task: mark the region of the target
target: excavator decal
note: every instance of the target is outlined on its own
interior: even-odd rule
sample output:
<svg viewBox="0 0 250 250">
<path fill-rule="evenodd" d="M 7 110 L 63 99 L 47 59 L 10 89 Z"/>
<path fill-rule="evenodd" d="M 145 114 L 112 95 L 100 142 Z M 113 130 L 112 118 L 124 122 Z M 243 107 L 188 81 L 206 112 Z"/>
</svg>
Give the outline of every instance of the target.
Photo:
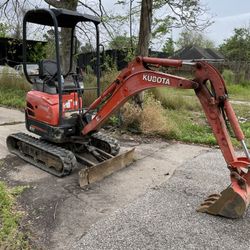
<svg viewBox="0 0 250 250">
<path fill-rule="evenodd" d="M 145 74 L 143 74 L 143 80 L 146 81 L 154 83 L 169 85 L 170 85 L 170 79 L 168 78 L 166 78 L 158 76 L 158 77 L 153 75 Z"/>
</svg>

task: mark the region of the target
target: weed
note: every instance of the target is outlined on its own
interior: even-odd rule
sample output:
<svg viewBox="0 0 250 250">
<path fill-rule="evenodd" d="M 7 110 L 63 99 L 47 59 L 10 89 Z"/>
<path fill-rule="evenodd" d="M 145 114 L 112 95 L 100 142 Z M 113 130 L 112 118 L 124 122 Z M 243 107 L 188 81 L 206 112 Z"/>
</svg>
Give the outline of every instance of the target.
<svg viewBox="0 0 250 250">
<path fill-rule="evenodd" d="M 126 103 L 122 109 L 123 117 L 123 127 L 131 131 L 143 132 L 145 134 L 152 135 L 157 134 L 169 139 L 176 137 L 179 132 L 178 127 L 166 114 L 167 111 L 161 106 L 160 102 L 155 99 L 151 93 L 147 92 L 145 96 L 145 100 L 143 110 L 136 106 L 130 103 Z"/>
<path fill-rule="evenodd" d="M 109 120 L 109 124 L 112 126 L 116 127 L 120 125 L 120 120 L 118 116 L 116 115 L 114 115 L 110 117 Z"/>
<path fill-rule="evenodd" d="M 15 200 L 15 196 L 20 194 L 26 187 L 16 187 L 13 189 L 8 189 L 6 185 L 2 182 L 0 182 L 0 226 L 1 224 L 0 231 L 0 246 L 4 249 L 9 249 L 13 250 L 18 249 L 30 249 L 28 240 L 27 240 L 25 235 L 19 229 L 19 224 L 22 217 L 22 213 L 15 210 L 15 206 L 16 204 Z"/>
</svg>

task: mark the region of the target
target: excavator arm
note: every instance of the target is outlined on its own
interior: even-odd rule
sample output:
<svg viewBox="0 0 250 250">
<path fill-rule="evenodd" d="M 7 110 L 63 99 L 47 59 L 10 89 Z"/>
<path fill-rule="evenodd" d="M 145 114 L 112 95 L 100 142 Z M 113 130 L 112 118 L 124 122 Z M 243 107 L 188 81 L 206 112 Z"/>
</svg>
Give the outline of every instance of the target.
<svg viewBox="0 0 250 250">
<path fill-rule="evenodd" d="M 160 87 L 169 87 L 187 89 L 194 89 L 204 111 L 208 122 L 211 128 L 224 157 L 230 171 L 231 181 L 231 185 L 220 194 L 210 195 L 198 209 L 198 211 L 233 218 L 237 218 L 242 216 L 248 205 L 250 200 L 250 174 L 247 172 L 250 164 L 250 156 L 244 141 L 244 135 L 239 125 L 237 118 L 229 101 L 227 92 L 224 81 L 217 69 L 205 62 L 186 62 L 179 60 L 144 57 L 137 57 L 122 71 L 114 82 L 104 91 L 100 97 L 93 102 L 83 116 L 95 109 L 99 109 L 94 118 L 83 127 L 82 134 L 86 135 L 98 130 L 106 120 L 126 102 L 129 98 L 142 91 L 153 88 Z M 194 69 L 194 80 L 189 80 L 181 77 L 152 70 L 149 66 L 160 67 L 174 67 L 178 68 L 188 64 Z M 237 157 L 230 138 L 225 119 L 229 122 L 237 139 L 242 144 L 246 157 Z"/>
</svg>

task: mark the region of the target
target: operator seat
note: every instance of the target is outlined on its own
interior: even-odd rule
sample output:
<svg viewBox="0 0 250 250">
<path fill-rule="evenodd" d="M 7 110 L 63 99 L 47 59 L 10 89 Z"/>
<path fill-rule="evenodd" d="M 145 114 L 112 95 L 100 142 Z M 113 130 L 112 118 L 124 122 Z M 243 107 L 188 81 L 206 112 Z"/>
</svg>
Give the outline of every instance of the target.
<svg viewBox="0 0 250 250">
<path fill-rule="evenodd" d="M 43 92 L 50 94 L 57 94 L 58 92 L 58 88 L 56 83 L 57 79 L 57 65 L 55 61 L 47 59 L 40 61 L 39 66 L 39 79 L 36 79 L 35 83 L 33 85 L 33 90 L 35 90 Z"/>
<path fill-rule="evenodd" d="M 35 90 L 43 92 L 50 94 L 58 94 L 58 88 L 57 69 L 57 65 L 56 61 L 47 59 L 40 61 L 39 66 L 39 79 L 36 79 L 35 83 L 33 85 L 33 90 Z M 67 89 L 71 90 L 70 89 L 74 90 L 76 87 L 74 81 L 66 81 L 66 78 L 63 84 L 63 88 Z"/>
</svg>

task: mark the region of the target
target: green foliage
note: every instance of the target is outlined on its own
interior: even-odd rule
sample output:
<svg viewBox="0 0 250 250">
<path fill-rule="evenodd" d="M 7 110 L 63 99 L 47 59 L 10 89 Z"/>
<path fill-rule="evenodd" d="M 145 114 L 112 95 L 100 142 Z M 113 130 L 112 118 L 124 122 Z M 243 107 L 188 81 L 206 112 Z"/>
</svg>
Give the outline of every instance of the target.
<svg viewBox="0 0 250 250">
<path fill-rule="evenodd" d="M 30 249 L 29 243 L 25 234 L 20 231 L 19 226 L 22 217 L 22 213 L 15 210 L 16 201 L 15 200 L 16 196 L 21 194 L 26 187 L 15 187 L 12 189 L 8 189 L 6 185 L 2 182 L 0 182 L 0 226 L 1 224 L 0 231 L 0 244 L 1 248 L 9 250 Z"/>
<path fill-rule="evenodd" d="M 117 70 L 116 65 L 116 58 L 113 58 L 105 53 L 104 54 L 104 58 L 102 66 L 102 68 L 105 72 L 109 72 L 115 70 Z"/>
<path fill-rule="evenodd" d="M 45 58 L 46 54 L 46 50 L 47 46 L 40 42 L 37 43 L 29 49 L 27 60 L 30 62 L 38 62 Z"/>
<path fill-rule="evenodd" d="M 125 34 L 123 35 L 119 35 L 114 37 L 109 43 L 109 48 L 114 49 L 122 50 L 123 49 L 135 48 L 135 45 L 137 41 L 137 38 L 135 37 L 130 38 Z"/>
<path fill-rule="evenodd" d="M 10 58 L 15 58 L 15 57 L 17 54 L 17 48 L 21 46 L 21 42 L 20 40 L 12 39 L 14 40 L 9 40 L 8 42 L 9 46 L 8 53 Z"/>
<path fill-rule="evenodd" d="M 4 23 L 0 23 L 0 37 L 2 38 L 6 37 L 9 30 L 9 26 L 8 25 Z"/>
<path fill-rule="evenodd" d="M 204 34 L 200 32 L 187 30 L 183 30 L 180 34 L 179 38 L 176 43 L 177 47 L 180 49 L 191 46 L 197 46 L 205 48 L 214 48 L 215 46 L 213 42 L 207 38 L 206 38 Z"/>
<path fill-rule="evenodd" d="M 52 60 L 56 58 L 55 51 L 55 40 L 54 31 L 55 30 L 51 29 L 46 32 L 48 33 L 44 35 L 44 38 L 47 42 L 44 49 L 45 51 L 46 59 L 50 59 Z"/>
<path fill-rule="evenodd" d="M 135 109 L 132 105 L 126 112 L 129 123 L 125 124 L 130 132 L 139 131 L 143 134 L 152 134 L 161 136 L 168 139 L 173 139 L 186 142 L 205 144 L 212 145 L 216 145 L 216 140 L 209 125 L 206 121 L 205 116 L 197 99 L 194 93 L 187 90 L 165 89 L 154 89 L 152 92 L 155 99 L 156 100 L 152 102 L 152 97 L 149 103 L 153 110 L 162 109 L 157 105 L 151 103 L 155 102 L 160 103 L 164 108 L 164 116 L 150 112 L 150 109 L 145 111 L 148 114 L 144 117 L 139 113 L 141 113 L 140 109 L 133 111 Z M 234 106 L 238 118 L 242 117 L 244 122 L 242 122 L 241 126 L 246 136 L 246 141 L 250 143 L 250 123 L 249 106 L 240 104 Z M 250 97 L 250 86 L 246 87 L 239 85 L 234 85 L 230 84 L 228 87 L 230 93 L 240 99 L 246 96 Z M 174 126 L 175 132 L 170 135 L 164 128 L 164 126 Z M 232 139 L 234 145 L 239 146 L 236 140 Z M 145 124 L 147 121 L 150 125 L 150 130 Z M 153 124 L 151 121 L 157 118 L 157 122 Z M 162 121 L 167 118 L 167 123 Z M 143 130 L 141 124 L 144 124 Z M 158 120 L 158 116 L 162 117 Z"/>
<path fill-rule="evenodd" d="M 118 116 L 114 115 L 110 117 L 109 120 L 109 124 L 112 126 L 116 127 L 120 125 L 120 118 L 119 120 Z"/>
<path fill-rule="evenodd" d="M 170 31 L 173 27 L 177 28 L 185 27 L 192 30 L 196 29 L 201 30 L 207 27 L 212 23 L 209 17 L 202 20 L 199 17 L 203 15 L 204 13 L 208 14 L 208 11 L 205 6 L 201 4 L 200 0 L 185 1 L 171 0 L 153 0 L 153 18 L 150 30 L 152 34 L 152 39 L 151 43 L 153 43 L 154 38 L 156 42 L 162 39 L 166 36 L 169 36 Z M 133 23 L 139 23 L 140 21 L 141 1 L 124 0 L 119 0 L 115 3 L 121 4 L 124 8 L 130 6 L 132 1 L 133 5 L 129 13 L 129 10 L 123 15 L 118 16 L 114 15 L 109 19 L 105 21 L 112 22 L 113 29 L 119 31 L 122 25 L 127 25 L 130 17 L 132 14 Z M 213 47 L 214 45 L 210 42 L 204 47 Z M 166 12 L 168 14 L 162 17 L 162 12 Z M 143 38 L 139 39 L 143 41 Z"/>
<path fill-rule="evenodd" d="M 171 16 L 166 15 L 166 17 L 162 18 L 154 18 L 153 21 L 154 31 L 153 29 L 152 36 L 154 38 L 161 38 L 161 37 L 166 35 L 167 34 L 171 31 L 171 27 L 173 22 L 173 20 Z"/>
<path fill-rule="evenodd" d="M 173 55 L 174 53 L 174 42 L 172 38 L 167 38 L 167 39 L 163 46 L 162 51 L 168 54 L 169 55 Z"/>
<path fill-rule="evenodd" d="M 220 50 L 223 55 L 229 60 L 246 61 L 250 61 L 250 28 L 238 28 L 234 29 L 234 33 L 233 36 L 228 39 L 227 38 L 221 46 L 220 45 Z"/>
</svg>

